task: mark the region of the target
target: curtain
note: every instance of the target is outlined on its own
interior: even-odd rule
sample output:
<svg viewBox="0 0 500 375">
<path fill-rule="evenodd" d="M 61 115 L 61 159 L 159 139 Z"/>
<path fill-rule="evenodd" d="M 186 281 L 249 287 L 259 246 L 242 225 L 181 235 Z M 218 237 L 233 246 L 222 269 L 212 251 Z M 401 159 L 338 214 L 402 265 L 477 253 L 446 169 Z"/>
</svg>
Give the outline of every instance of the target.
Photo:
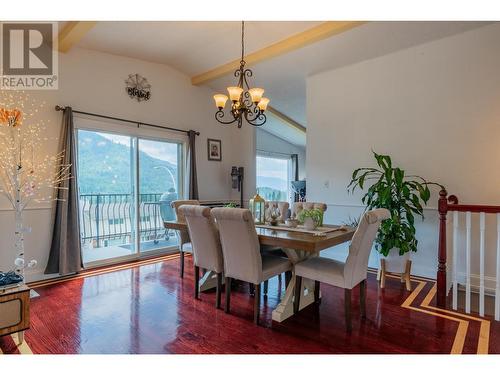
<svg viewBox="0 0 500 375">
<path fill-rule="evenodd" d="M 291 155 L 292 169 L 292 175 L 293 181 L 298 181 L 299 179 L 299 171 L 298 154 L 293 154 Z M 299 200 L 299 195 L 295 193 L 294 196 L 294 202 L 298 202 Z"/>
<path fill-rule="evenodd" d="M 196 132 L 193 130 L 189 130 L 188 135 L 189 140 L 188 159 L 187 167 L 188 171 L 188 185 L 189 199 L 199 199 L 197 178 L 196 159 L 196 149 L 195 145 L 196 137 Z"/>
<path fill-rule="evenodd" d="M 81 252 L 79 220 L 77 181 L 75 160 L 76 162 L 76 149 L 74 131 L 73 113 L 71 107 L 66 107 L 63 112 L 62 127 L 60 138 L 60 146 L 59 151 L 64 153 L 62 164 L 67 165 L 71 165 L 70 170 L 71 178 L 60 183 L 54 195 L 58 198 L 54 201 L 52 221 L 53 225 L 51 246 L 48 263 L 45 272 L 47 274 L 58 273 L 62 275 L 79 272 L 83 268 Z"/>
</svg>

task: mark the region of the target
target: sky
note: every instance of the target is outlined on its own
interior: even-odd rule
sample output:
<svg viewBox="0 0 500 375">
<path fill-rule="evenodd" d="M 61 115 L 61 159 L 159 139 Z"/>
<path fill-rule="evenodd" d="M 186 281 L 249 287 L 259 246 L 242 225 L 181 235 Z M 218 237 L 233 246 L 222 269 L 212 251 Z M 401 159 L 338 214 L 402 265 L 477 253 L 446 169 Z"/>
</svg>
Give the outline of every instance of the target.
<svg viewBox="0 0 500 375">
<path fill-rule="evenodd" d="M 159 141 L 155 141 L 140 139 L 139 142 L 139 150 L 147 154 L 152 157 L 177 165 L 177 151 L 178 143 L 172 143 Z M 125 145 L 126 146 L 130 146 L 130 137 L 112 134 L 102 133 L 98 133 L 113 142 Z"/>
<path fill-rule="evenodd" d="M 287 191 L 287 184 L 289 172 L 288 168 L 289 166 L 289 160 L 285 159 L 281 159 L 261 156 L 257 156 L 257 183 L 259 183 L 259 177 L 272 177 L 277 178 L 283 181 L 282 189 Z"/>
</svg>

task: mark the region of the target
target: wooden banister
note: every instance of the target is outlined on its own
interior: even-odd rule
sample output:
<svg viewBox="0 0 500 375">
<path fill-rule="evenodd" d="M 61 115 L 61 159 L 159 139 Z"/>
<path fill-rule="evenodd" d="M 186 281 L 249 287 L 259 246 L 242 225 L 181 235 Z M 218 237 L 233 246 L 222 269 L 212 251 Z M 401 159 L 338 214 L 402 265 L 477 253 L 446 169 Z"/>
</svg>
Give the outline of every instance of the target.
<svg viewBox="0 0 500 375">
<path fill-rule="evenodd" d="M 446 291 L 447 285 L 446 281 L 447 245 L 446 231 L 447 213 L 451 211 L 452 212 L 482 213 L 489 214 L 500 214 L 500 206 L 482 205 L 469 205 L 459 204 L 458 199 L 455 195 L 448 196 L 446 190 L 442 189 L 439 193 L 438 209 L 439 215 L 439 228 L 438 251 L 437 289 L 437 293 L 436 300 L 437 306 L 442 308 L 446 307 Z"/>
<path fill-rule="evenodd" d="M 446 304 L 446 269 L 447 255 L 446 232 L 446 225 L 448 206 L 447 191 L 443 188 L 439 193 L 440 198 L 438 202 L 439 224 L 438 254 L 437 285 L 436 303 L 438 307 L 444 308 Z"/>
</svg>

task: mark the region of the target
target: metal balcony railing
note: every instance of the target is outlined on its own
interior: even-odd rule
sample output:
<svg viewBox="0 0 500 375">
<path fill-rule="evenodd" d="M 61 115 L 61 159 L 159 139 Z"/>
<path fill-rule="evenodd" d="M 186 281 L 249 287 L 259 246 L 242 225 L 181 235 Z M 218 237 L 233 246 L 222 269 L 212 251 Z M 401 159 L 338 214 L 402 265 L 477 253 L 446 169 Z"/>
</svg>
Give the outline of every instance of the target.
<svg viewBox="0 0 500 375">
<path fill-rule="evenodd" d="M 132 236 L 135 226 L 136 216 L 134 212 L 133 194 L 81 194 L 79 199 L 81 240 L 82 244 L 90 243 L 94 247 L 108 246 L 109 242 L 125 244 L 133 242 Z M 170 205 L 170 201 L 160 201 L 162 193 L 139 194 L 139 202 L 138 213 L 140 241 L 156 241 L 167 234 L 163 225 L 163 220 L 172 219 L 173 211 Z M 162 215 L 168 217 L 162 219 Z"/>
</svg>

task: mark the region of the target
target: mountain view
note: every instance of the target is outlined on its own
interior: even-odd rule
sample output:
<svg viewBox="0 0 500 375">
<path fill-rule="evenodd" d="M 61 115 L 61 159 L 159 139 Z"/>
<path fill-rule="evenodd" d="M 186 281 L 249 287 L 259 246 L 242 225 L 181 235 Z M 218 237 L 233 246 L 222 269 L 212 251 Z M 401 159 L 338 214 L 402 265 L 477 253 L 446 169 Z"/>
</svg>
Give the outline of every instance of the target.
<svg viewBox="0 0 500 375">
<path fill-rule="evenodd" d="M 128 144 L 130 137 L 108 135 L 104 136 L 96 132 L 79 130 L 78 135 L 78 183 L 80 194 L 129 194 L 132 190 L 132 177 L 131 160 L 133 160 L 131 148 Z M 177 165 L 155 157 L 143 151 L 139 151 L 140 171 L 140 193 L 165 193 L 171 188 L 177 189 Z M 170 170 L 175 178 L 175 184 L 166 168 Z M 176 153 L 171 159 L 176 159 Z"/>
<path fill-rule="evenodd" d="M 286 201 L 289 199 L 288 194 L 288 168 L 287 161 L 283 159 L 278 159 L 261 156 L 257 156 L 257 174 L 256 178 L 258 194 L 266 200 L 277 201 Z"/>
</svg>

